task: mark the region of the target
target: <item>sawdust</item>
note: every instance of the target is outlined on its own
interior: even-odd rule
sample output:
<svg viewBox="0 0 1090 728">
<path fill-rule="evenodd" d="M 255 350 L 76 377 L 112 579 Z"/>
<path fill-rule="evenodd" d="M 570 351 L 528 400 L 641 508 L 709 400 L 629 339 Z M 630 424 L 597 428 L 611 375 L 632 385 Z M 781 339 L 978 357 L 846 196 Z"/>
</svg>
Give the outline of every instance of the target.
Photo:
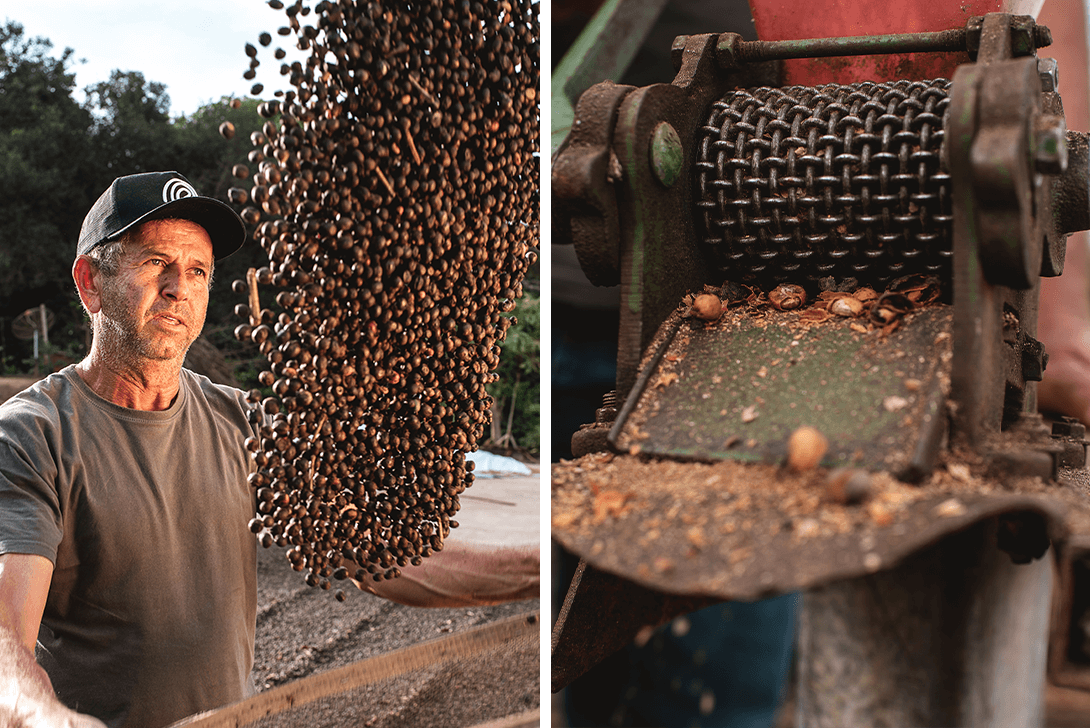
<svg viewBox="0 0 1090 728">
<path fill-rule="evenodd" d="M 563 461 L 552 468 L 553 527 L 569 530 L 601 525 L 607 518 L 624 519 L 635 513 L 645 513 L 666 498 L 670 505 L 664 514 L 667 524 L 685 519 L 701 530 L 733 531 L 736 527 L 753 528 L 752 518 L 756 512 L 779 511 L 784 519 L 775 525 L 790 529 L 804 518 L 816 519 L 817 528 L 802 528 L 802 538 L 877 526 L 872 515 L 875 505 L 894 518 L 911 503 L 933 497 L 937 493 L 955 493 L 962 489 L 988 493 L 1001 486 L 981 479 L 962 480 L 962 463 L 955 464 L 957 477 L 943 468 L 936 471 L 923 486 L 910 485 L 882 472 L 872 474 L 872 492 L 864 507 L 848 506 L 824 501 L 823 496 L 828 469 L 821 468 L 800 475 L 775 465 L 724 461 L 712 464 L 691 463 L 594 453 L 574 461 Z M 624 503 L 626 507 L 601 506 L 602 493 L 609 493 L 610 503 Z M 646 522 L 653 527 L 660 527 L 664 520 L 655 516 Z M 587 487 L 588 478 L 596 485 Z"/>
</svg>

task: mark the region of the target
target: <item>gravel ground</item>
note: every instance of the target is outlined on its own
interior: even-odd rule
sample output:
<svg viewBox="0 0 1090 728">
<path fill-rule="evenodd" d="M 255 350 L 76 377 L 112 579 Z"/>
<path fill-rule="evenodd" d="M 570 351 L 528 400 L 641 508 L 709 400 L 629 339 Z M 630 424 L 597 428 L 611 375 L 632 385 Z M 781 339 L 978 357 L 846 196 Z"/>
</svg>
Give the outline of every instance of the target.
<svg viewBox="0 0 1090 728">
<path fill-rule="evenodd" d="M 309 676 L 463 630 L 539 610 L 538 599 L 481 608 L 427 609 L 400 605 L 347 586 L 344 603 L 336 600 L 333 592 L 306 587 L 301 574 L 292 570 L 280 549 L 258 549 L 258 614 L 253 680 L 259 692 Z M 274 715 L 252 724 L 262 728 L 376 726 L 474 726 L 540 709 L 540 643 L 536 639 L 530 644 L 521 644 L 463 660 L 435 665 Z"/>
</svg>

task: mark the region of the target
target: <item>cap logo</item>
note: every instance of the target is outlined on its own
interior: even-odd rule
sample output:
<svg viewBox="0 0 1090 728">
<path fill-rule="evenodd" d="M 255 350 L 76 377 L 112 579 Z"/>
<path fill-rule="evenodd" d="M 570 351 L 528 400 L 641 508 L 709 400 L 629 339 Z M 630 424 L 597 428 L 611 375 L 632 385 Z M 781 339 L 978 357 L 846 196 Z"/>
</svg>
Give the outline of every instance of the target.
<svg viewBox="0 0 1090 728">
<path fill-rule="evenodd" d="M 164 203 L 168 203 L 185 198 L 198 196 L 196 190 L 189 184 L 185 180 L 175 178 L 170 180 L 164 185 L 163 192 L 163 197 Z"/>
</svg>

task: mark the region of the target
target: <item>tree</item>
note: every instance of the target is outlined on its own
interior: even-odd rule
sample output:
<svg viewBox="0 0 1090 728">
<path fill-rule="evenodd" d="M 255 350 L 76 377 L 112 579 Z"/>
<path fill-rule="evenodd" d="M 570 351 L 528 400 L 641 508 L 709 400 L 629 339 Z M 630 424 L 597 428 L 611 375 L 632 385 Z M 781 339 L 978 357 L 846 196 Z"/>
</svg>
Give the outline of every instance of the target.
<svg viewBox="0 0 1090 728">
<path fill-rule="evenodd" d="M 171 169 L 177 154 L 175 135 L 169 114 L 169 97 L 163 84 L 147 81 L 141 72 L 113 70 L 109 80 L 91 86 L 87 89 L 88 105 L 94 116 L 92 136 L 97 165 L 108 178 L 106 184 L 119 176 L 144 172 Z"/>
<path fill-rule="evenodd" d="M 500 447 L 514 448 L 519 447 L 531 451 L 538 450 L 540 438 L 540 298 L 535 292 L 529 290 L 516 304 L 515 315 L 516 322 L 509 328 L 501 349 L 500 363 L 497 369 L 500 378 L 489 386 L 489 392 L 495 401 L 492 410 L 492 436 L 489 444 Z"/>
<path fill-rule="evenodd" d="M 0 30 L 0 197 L 4 202 L 0 207 L 0 314 L 7 322 L 27 307 L 44 303 L 58 315 L 57 328 L 71 328 L 79 323 L 70 311 L 71 290 L 70 267 L 82 219 L 93 198 L 92 164 L 87 138 L 92 116 L 73 99 L 74 75 L 68 69 L 73 52 L 67 48 L 58 58 L 51 55 L 52 44 L 44 38 L 26 38 L 22 25 L 9 21 Z"/>
</svg>

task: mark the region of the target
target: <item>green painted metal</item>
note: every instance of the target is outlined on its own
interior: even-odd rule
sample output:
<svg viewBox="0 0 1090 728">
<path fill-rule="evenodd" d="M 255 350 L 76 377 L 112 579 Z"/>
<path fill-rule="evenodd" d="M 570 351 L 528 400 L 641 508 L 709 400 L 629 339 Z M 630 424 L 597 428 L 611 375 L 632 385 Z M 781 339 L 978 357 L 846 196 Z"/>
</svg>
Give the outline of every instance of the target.
<svg viewBox="0 0 1090 728">
<path fill-rule="evenodd" d="M 700 321 L 685 322 L 641 390 L 633 393 L 635 404 L 619 427 L 615 443 L 623 452 L 637 446 L 641 454 L 705 460 L 734 459 L 746 461 L 783 462 L 789 435 L 802 425 L 819 429 L 830 443 L 822 465 L 833 466 L 850 464 L 898 473 L 907 467 L 935 413 L 928 403 L 949 377 L 952 313 L 949 306 L 939 306 L 911 314 L 897 331 L 884 337 L 877 332 L 859 333 L 842 319 L 807 327 L 799 325 L 797 314 L 776 312 L 755 316 L 732 316 L 731 322 L 704 326 Z"/>
<path fill-rule="evenodd" d="M 673 186 L 681 172 L 684 162 L 685 155 L 679 135 L 673 127 L 667 122 L 662 122 L 656 126 L 651 142 L 651 165 L 657 179 L 668 188 Z"/>
<path fill-rule="evenodd" d="M 666 0 L 606 0 L 569 49 L 552 74 L 551 131 L 551 153 L 555 154 L 567 136 L 574 121 L 575 104 L 581 94 L 596 83 L 607 80 L 619 81 L 666 4 Z"/>
</svg>

